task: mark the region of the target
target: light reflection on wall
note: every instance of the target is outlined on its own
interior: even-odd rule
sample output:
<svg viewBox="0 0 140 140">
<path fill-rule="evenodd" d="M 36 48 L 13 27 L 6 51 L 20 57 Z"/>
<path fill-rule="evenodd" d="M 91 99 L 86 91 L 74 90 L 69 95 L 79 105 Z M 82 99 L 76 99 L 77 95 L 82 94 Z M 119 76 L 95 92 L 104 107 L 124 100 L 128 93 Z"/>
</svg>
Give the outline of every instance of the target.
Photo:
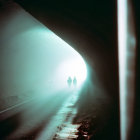
<svg viewBox="0 0 140 140">
<path fill-rule="evenodd" d="M 133 114 L 135 87 L 135 63 L 136 51 L 136 47 L 135 32 L 134 19 L 132 5 L 129 0 L 118 0 L 118 36 L 119 64 L 119 76 L 120 96 L 120 134 L 121 140 L 127 140 L 131 139 L 132 130 L 133 124 Z"/>
</svg>

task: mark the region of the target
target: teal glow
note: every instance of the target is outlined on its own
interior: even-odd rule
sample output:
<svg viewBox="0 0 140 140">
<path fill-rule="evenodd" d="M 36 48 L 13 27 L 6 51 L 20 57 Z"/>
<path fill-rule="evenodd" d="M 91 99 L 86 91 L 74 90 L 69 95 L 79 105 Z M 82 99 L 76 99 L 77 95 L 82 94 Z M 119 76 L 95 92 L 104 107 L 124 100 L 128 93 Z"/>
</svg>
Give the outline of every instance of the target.
<svg viewBox="0 0 140 140">
<path fill-rule="evenodd" d="M 46 78 L 45 82 L 41 84 L 44 84 L 49 87 L 54 85 L 56 90 L 61 89 L 67 87 L 67 79 L 69 76 L 73 79 L 75 76 L 77 80 L 77 85 L 78 87 L 82 85 L 82 83 L 86 80 L 87 74 L 87 70 L 85 62 L 81 55 L 68 44 L 60 38 L 55 34 L 45 27 L 46 28 L 42 27 L 40 28 L 34 28 L 23 33 L 19 36 L 17 37 L 23 38 L 27 43 L 28 41 L 28 46 L 34 46 L 34 50 L 33 51 L 29 57 L 32 58 L 32 56 L 35 60 L 36 64 L 34 71 L 36 71 L 36 68 L 39 69 L 38 67 L 42 67 L 44 68 L 39 70 L 43 77 L 41 78 Z M 16 38 L 16 40 L 21 40 Z M 37 56 L 36 58 L 34 57 Z"/>
<path fill-rule="evenodd" d="M 77 86 L 81 85 L 86 79 L 87 73 L 86 65 L 83 59 L 78 52 L 56 35 L 26 12 L 17 5 L 13 4 L 15 5 L 13 12 L 11 8 L 14 6 L 8 7 L 9 11 L 5 13 L 4 19 L 2 21 L 4 26 L 1 26 L 1 34 L 0 42 L 2 42 L 0 54 L 0 73 L 1 97 L 5 102 L 4 106 L 8 108 L 0 111 L 0 113 L 5 112 L 16 107 L 21 106 L 10 113 L 10 115 L 18 114 L 18 110 L 20 113 L 20 123 L 14 133 L 11 133 L 9 139 L 19 139 L 19 135 L 26 136 L 25 134 L 29 134 L 33 130 L 34 130 L 33 126 L 39 126 L 41 122 L 48 118 L 55 112 L 59 111 L 59 107 L 61 106 L 61 110 L 67 113 L 66 106 L 73 103 L 69 101 L 74 101 L 73 104 L 77 101 L 80 94 L 80 90 L 83 88 L 70 89 L 67 84 L 68 75 L 72 77 L 72 79 L 74 75 L 77 79 Z M 57 126 L 55 123 L 62 121 L 60 120 L 55 120 L 54 122 L 54 126 L 51 130 L 49 126 L 52 133 Z M 70 96 L 74 100 L 68 100 Z M 45 133 L 48 132 L 45 130 L 41 130 Z M 60 116 L 65 117 L 65 114 Z M 13 99 L 10 102 L 9 99 Z M 59 117 L 59 113 L 57 116 Z M 52 115 L 52 119 L 54 118 Z"/>
<path fill-rule="evenodd" d="M 87 74 L 87 70 L 86 65 L 84 60 L 79 53 L 75 50 L 69 45 L 56 35 L 52 32 L 51 31 L 43 34 L 47 37 L 46 38 L 53 42 L 55 50 L 55 52 L 53 54 L 57 59 L 60 59 L 60 55 L 58 58 L 56 56 L 61 54 L 61 59 L 59 63 L 58 65 L 57 63 L 58 68 L 57 66 L 55 73 L 55 77 L 59 87 L 63 87 L 67 86 L 67 82 L 66 84 L 67 78 L 70 76 L 73 80 L 75 76 L 77 80 L 77 85 L 80 86 L 81 86 L 84 81 L 86 80 Z M 55 48 L 56 47 L 58 48 Z"/>
<path fill-rule="evenodd" d="M 1 67 L 4 72 L 1 77 L 5 80 L 2 81 L 4 89 L 4 94 L 9 92 L 13 94 L 18 93 L 24 94 L 29 92 L 34 95 L 39 93 L 44 94 L 49 88 L 49 94 L 59 89 L 63 89 L 68 87 L 67 80 L 68 76 L 75 77 L 77 78 L 77 86 L 82 85 L 87 76 L 87 70 L 86 65 L 81 55 L 68 44 L 55 34 L 39 22 L 29 15 L 23 11 L 21 11 L 25 18 L 24 22 L 20 22 L 22 18 L 18 15 L 10 21 L 7 21 L 8 25 L 3 28 L 4 35 L 3 36 L 3 40 L 6 40 L 8 37 L 8 41 L 4 41 L 3 48 L 0 55 L 2 63 L 1 62 Z M 15 24 L 18 23 L 18 29 L 17 31 Z"/>
</svg>

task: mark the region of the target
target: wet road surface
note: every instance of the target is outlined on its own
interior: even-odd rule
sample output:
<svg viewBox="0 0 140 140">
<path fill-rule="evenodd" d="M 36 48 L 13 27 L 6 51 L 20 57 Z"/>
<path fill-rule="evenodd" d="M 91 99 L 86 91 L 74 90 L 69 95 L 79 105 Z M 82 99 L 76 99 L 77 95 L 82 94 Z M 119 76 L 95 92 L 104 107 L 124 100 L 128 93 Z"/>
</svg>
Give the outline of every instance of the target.
<svg viewBox="0 0 140 140">
<path fill-rule="evenodd" d="M 46 140 L 57 139 L 57 137 L 64 137 L 64 139 L 66 139 L 65 135 L 71 137 L 68 134 L 70 130 L 72 134 L 73 132 L 69 128 L 73 128 L 75 132 L 78 126 L 72 126 L 71 123 L 72 115 L 73 117 L 76 112 L 74 107 L 73 107 L 78 98 L 78 91 L 69 90 L 67 89 L 54 94 L 50 96 L 39 97 L 35 97 L 16 106 L 12 107 L 8 109 L 5 109 L 5 111 L 1 111 L 0 116 L 0 139 L 3 140 Z M 66 130 L 61 130 L 63 125 L 63 128 Z"/>
</svg>

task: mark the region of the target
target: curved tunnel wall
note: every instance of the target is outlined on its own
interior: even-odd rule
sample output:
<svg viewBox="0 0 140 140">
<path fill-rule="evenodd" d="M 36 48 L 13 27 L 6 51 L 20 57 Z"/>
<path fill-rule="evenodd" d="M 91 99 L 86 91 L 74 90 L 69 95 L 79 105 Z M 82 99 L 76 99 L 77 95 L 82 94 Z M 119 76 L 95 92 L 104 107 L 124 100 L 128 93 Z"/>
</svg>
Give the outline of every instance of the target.
<svg viewBox="0 0 140 140">
<path fill-rule="evenodd" d="M 2 8 L 0 14 L 1 19 L 0 28 L 1 32 L 0 61 L 0 72 L 1 96 L 0 98 L 4 99 L 10 96 L 23 95 L 27 96 L 38 94 L 39 90 L 43 92 L 42 88 L 43 90 L 47 86 L 43 84 L 47 82 L 46 77 L 51 79 L 52 75 L 51 74 L 54 66 L 54 71 L 56 66 L 53 65 L 53 62 L 58 61 L 58 59 L 52 60 L 52 56 L 49 56 L 50 52 L 48 52 L 48 58 L 46 61 L 46 55 L 47 53 L 46 44 L 42 43 L 45 39 L 44 34 L 41 30 L 47 29 L 34 18 L 27 13 L 21 8 L 15 4 Z M 81 36 L 77 37 L 76 44 L 78 47 L 78 42 L 83 39 L 84 40 L 82 45 L 86 47 L 78 50 L 84 50 L 83 54 L 91 65 L 91 80 L 95 82 L 90 84 L 91 88 L 92 86 L 97 87 L 96 94 L 104 99 L 95 100 L 91 94 L 95 95 L 93 91 L 94 90 L 90 91 L 90 96 L 89 96 L 91 103 L 95 101 L 95 107 L 98 102 L 98 106 L 97 108 L 101 113 L 99 116 L 99 120 L 102 120 L 99 123 L 102 129 L 99 133 L 99 137 L 103 137 L 112 132 L 115 136 L 119 135 L 115 133 L 118 126 L 118 121 L 115 115 L 118 115 L 117 108 L 117 101 L 118 101 L 116 97 L 118 97 L 117 93 L 116 85 L 117 81 L 114 80 L 112 84 L 112 79 L 117 76 L 114 75 L 117 70 L 114 73 L 114 51 L 112 54 L 112 49 L 101 48 L 105 45 L 98 45 L 91 51 L 87 50 L 86 46 L 94 47 L 95 44 L 92 41 L 92 39 L 81 35 Z M 49 70 L 47 65 L 43 64 L 51 61 L 51 70 Z M 105 95 L 110 95 L 112 102 L 107 98 L 103 98 L 107 96 Z M 84 95 L 86 102 L 87 97 L 88 96 Z M 51 52 L 52 54 L 54 50 L 52 48 Z M 100 77 L 99 80 L 94 78 Z M 104 106 L 103 111 L 102 113 L 102 106 Z M 59 55 L 59 59 L 61 59 L 61 55 Z M 105 122 L 104 126 L 101 122 Z M 37 40 L 33 40 L 34 37 Z M 94 69 L 96 72 L 98 73 L 94 73 Z M 102 116 L 106 116 L 103 119 Z M 113 58 L 112 60 L 109 58 Z"/>
<path fill-rule="evenodd" d="M 0 71 L 1 79 L 0 83 L 1 85 L 1 96 L 0 98 L 4 99 L 10 96 L 25 96 L 29 97 L 36 94 L 44 94 L 44 92 L 48 95 L 46 88 L 60 88 L 64 88 L 68 77 L 70 72 L 67 73 L 68 69 L 64 68 L 68 66 L 69 60 L 74 59 L 71 63 L 75 63 L 80 62 L 84 66 L 78 65 L 72 65 L 72 68 L 68 68 L 74 70 L 76 73 L 72 72 L 72 79 L 75 75 L 82 83 L 85 79 L 87 74 L 85 62 L 78 52 L 77 52 L 70 46 L 52 32 L 47 28 L 35 19 L 21 8 L 15 4 L 12 4 L 12 6 L 3 8 L 1 19 L 2 22 L 0 27 L 1 33 L 1 43 L 2 41 L 1 48 L 0 61 L 1 67 Z M 75 70 L 75 67 L 79 67 L 79 71 Z M 78 74 L 81 72 L 81 75 Z M 83 76 L 83 79 L 80 77 Z"/>
</svg>

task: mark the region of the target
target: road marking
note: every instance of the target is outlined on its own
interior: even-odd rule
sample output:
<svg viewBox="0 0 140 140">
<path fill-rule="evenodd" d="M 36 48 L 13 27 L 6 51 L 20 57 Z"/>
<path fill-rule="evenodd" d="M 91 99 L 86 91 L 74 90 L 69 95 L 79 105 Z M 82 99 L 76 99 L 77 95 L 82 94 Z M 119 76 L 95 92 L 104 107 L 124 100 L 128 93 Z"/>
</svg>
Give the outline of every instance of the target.
<svg viewBox="0 0 140 140">
<path fill-rule="evenodd" d="M 29 102 L 35 98 L 32 98 L 32 99 L 24 101 L 24 102 L 17 104 L 8 108 L 1 111 L 0 110 L 0 114 L 1 114 L 8 111 L 20 106 L 24 104 Z"/>
</svg>

